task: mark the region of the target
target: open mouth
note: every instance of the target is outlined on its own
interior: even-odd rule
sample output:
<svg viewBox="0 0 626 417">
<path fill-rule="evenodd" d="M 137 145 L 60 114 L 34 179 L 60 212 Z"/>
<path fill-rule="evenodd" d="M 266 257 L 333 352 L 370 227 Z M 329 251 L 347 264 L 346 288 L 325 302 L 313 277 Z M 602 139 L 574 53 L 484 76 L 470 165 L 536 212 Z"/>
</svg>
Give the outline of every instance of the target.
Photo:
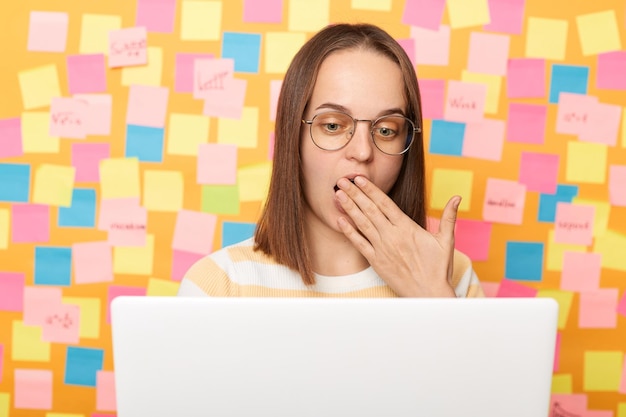
<svg viewBox="0 0 626 417">
<path fill-rule="evenodd" d="M 339 188 L 336 184 L 334 187 L 334 190 L 335 192 L 339 190 Z M 348 180 L 354 184 L 354 179 L 353 178 L 351 179 Z"/>
</svg>

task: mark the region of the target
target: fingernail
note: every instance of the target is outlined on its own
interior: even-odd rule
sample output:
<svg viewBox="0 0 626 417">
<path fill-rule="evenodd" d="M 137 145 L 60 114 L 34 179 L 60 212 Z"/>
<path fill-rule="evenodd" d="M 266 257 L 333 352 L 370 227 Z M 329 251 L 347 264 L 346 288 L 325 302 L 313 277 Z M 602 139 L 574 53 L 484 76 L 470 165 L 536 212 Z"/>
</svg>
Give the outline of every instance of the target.
<svg viewBox="0 0 626 417">
<path fill-rule="evenodd" d="M 462 199 L 463 198 L 459 197 L 455 200 L 454 204 L 454 208 L 457 209 L 458 209 L 459 206 Z"/>
<path fill-rule="evenodd" d="M 344 202 L 348 201 L 348 198 L 346 193 L 340 190 L 336 194 L 337 197 L 340 202 Z"/>
<path fill-rule="evenodd" d="M 356 185 L 361 186 L 365 185 L 366 182 L 364 178 L 360 176 L 356 176 L 358 177 L 355 177 L 354 181 Z"/>
</svg>

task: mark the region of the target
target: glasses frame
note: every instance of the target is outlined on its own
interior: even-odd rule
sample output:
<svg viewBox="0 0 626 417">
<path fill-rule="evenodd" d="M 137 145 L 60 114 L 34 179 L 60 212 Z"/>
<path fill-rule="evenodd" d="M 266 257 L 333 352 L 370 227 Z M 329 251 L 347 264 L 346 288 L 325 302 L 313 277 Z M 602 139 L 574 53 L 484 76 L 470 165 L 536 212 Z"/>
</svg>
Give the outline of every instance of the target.
<svg viewBox="0 0 626 417">
<path fill-rule="evenodd" d="M 412 120 L 401 114 L 390 114 L 384 115 L 375 119 L 358 119 L 345 112 L 336 110 L 330 110 L 315 114 L 310 120 L 301 119 L 301 123 L 309 125 L 309 135 L 313 143 L 320 149 L 328 151 L 334 151 L 342 149 L 349 144 L 353 137 L 359 122 L 370 122 L 370 136 L 376 148 L 385 154 L 390 155 L 402 155 L 410 149 L 415 139 L 415 135 L 422 132 L 421 127 L 416 125 Z M 313 137 L 312 126 L 313 128 L 313 123 L 317 117 L 331 113 L 336 113 L 344 115 L 350 118 L 353 122 L 353 128 L 352 132 L 348 132 L 349 138 L 346 143 L 339 147 L 334 149 L 327 149 L 320 146 Z M 411 132 L 410 144 L 401 152 L 397 153 L 392 153 L 386 152 L 379 147 L 374 137 L 374 126 L 381 120 L 388 117 L 399 117 L 403 118 L 410 124 Z"/>
</svg>

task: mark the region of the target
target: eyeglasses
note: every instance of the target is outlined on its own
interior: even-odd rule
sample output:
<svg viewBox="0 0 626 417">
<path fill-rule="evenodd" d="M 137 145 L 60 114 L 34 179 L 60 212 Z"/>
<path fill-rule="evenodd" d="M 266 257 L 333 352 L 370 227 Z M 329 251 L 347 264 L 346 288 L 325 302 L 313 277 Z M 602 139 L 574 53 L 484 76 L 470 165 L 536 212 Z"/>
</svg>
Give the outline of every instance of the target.
<svg viewBox="0 0 626 417">
<path fill-rule="evenodd" d="M 338 111 L 328 111 L 317 114 L 310 120 L 302 120 L 302 124 L 309 124 L 310 136 L 314 144 L 318 147 L 325 150 L 338 150 L 347 145 L 354 135 L 358 122 L 367 122 L 371 124 L 370 133 L 375 146 L 385 154 L 394 155 L 400 155 L 406 152 L 413 142 L 415 134 L 422 131 L 411 120 L 401 115 L 386 115 L 374 120 L 356 119 L 346 113 Z"/>
</svg>

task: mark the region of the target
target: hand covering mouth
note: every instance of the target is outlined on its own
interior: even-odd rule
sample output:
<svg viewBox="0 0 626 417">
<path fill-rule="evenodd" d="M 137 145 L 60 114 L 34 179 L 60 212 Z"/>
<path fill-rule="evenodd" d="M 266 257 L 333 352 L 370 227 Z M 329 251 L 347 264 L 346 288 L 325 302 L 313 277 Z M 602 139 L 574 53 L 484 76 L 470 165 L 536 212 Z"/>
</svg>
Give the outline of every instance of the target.
<svg viewBox="0 0 626 417">
<path fill-rule="evenodd" d="M 339 188 L 336 184 L 334 187 L 334 190 L 335 192 L 339 190 Z M 354 184 L 354 178 L 350 179 L 348 180 Z"/>
</svg>

